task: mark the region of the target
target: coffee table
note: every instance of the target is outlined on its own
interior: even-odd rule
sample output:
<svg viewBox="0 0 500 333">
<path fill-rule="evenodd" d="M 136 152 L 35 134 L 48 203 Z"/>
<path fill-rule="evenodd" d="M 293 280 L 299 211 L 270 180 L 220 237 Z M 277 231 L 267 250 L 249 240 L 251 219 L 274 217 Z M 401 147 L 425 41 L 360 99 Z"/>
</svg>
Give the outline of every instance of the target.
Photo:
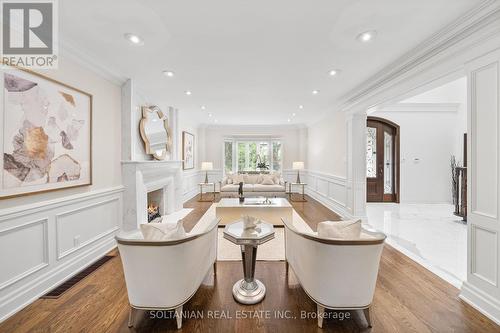
<svg viewBox="0 0 500 333">
<path fill-rule="evenodd" d="M 260 302 L 265 297 L 266 289 L 265 285 L 254 277 L 255 273 L 255 267 L 258 245 L 262 244 L 274 238 L 275 232 L 272 224 L 264 222 L 260 223 L 257 227 L 249 229 L 244 229 L 244 224 L 242 220 L 226 225 L 223 234 L 224 238 L 241 247 L 241 251 L 243 267 L 244 278 L 235 283 L 232 290 L 233 296 L 237 302 L 244 304 L 255 304 Z"/>
<path fill-rule="evenodd" d="M 279 226 L 283 225 L 281 218 L 292 220 L 293 210 L 292 205 L 284 198 L 271 198 L 266 202 L 266 198 L 245 198 L 244 202 L 240 203 L 238 198 L 223 198 L 216 204 L 216 217 L 221 219 L 220 225 L 225 225 L 240 219 L 242 215 L 247 215 L 259 218 L 271 224 Z"/>
</svg>

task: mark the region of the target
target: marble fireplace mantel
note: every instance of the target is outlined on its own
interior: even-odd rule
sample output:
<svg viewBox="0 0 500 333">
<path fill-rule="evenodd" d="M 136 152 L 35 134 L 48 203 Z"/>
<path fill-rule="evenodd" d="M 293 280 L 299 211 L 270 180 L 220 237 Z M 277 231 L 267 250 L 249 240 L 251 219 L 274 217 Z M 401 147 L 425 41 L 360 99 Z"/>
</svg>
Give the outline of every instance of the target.
<svg viewBox="0 0 500 333">
<path fill-rule="evenodd" d="M 163 201 L 160 206 L 163 207 L 162 215 L 170 214 L 181 209 L 182 209 L 182 161 L 122 161 L 122 176 L 125 188 L 123 207 L 124 207 L 123 222 L 122 228 L 127 231 L 137 229 L 141 223 L 147 223 L 147 196 L 148 192 L 156 191 L 161 189 L 163 194 Z"/>
</svg>

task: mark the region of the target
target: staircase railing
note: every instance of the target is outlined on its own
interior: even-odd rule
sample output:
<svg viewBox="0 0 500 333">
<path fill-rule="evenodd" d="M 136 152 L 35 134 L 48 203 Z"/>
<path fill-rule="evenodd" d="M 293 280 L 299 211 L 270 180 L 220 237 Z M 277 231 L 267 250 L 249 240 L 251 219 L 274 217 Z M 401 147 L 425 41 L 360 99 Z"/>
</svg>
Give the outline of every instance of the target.
<svg viewBox="0 0 500 333">
<path fill-rule="evenodd" d="M 455 203 L 455 209 L 454 214 L 463 218 L 463 221 L 467 221 L 467 167 L 456 167 L 455 169 L 457 182 L 455 183 L 456 188 L 454 189 L 457 196 Z"/>
</svg>

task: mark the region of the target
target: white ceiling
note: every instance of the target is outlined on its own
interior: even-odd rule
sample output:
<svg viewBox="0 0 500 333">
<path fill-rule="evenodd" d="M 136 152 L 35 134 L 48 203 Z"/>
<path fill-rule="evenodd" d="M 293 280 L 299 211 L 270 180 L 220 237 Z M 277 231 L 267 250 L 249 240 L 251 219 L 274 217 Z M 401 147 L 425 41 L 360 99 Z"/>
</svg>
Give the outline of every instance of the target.
<svg viewBox="0 0 500 333">
<path fill-rule="evenodd" d="M 296 0 L 197 0 L 119 0 L 114 1 L 94 0 L 65 0 L 59 2 L 61 15 L 60 28 L 62 39 L 80 48 L 120 75 L 132 78 L 151 103 L 175 106 L 201 123 L 210 123 L 216 118 L 219 124 L 287 124 L 287 119 L 292 117 L 292 123 L 308 123 L 316 120 L 335 105 L 340 97 L 477 4 L 481 0 Z M 369 43 L 361 43 L 354 38 L 361 32 L 375 29 L 378 33 L 376 40 Z M 123 33 L 135 33 L 144 39 L 144 46 L 131 46 L 123 37 Z M 328 77 L 328 71 L 334 68 L 343 70 L 337 77 Z M 166 69 L 174 70 L 176 76 L 168 79 L 161 72 Z M 310 93 L 315 89 L 321 90 L 315 97 Z M 184 94 L 185 90 L 192 90 L 191 97 Z M 305 105 L 303 110 L 298 110 L 298 105 Z M 207 106 L 204 112 L 199 108 L 203 105 Z M 209 111 L 215 116 L 209 118 Z"/>
</svg>

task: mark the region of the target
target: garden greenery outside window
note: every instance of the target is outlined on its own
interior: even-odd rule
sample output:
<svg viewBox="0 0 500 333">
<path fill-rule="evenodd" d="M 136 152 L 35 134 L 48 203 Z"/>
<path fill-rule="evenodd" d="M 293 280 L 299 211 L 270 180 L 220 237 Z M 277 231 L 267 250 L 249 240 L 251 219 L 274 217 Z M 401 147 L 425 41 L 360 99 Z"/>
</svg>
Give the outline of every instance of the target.
<svg viewBox="0 0 500 333">
<path fill-rule="evenodd" d="M 236 173 L 240 171 L 276 171 L 281 172 L 282 166 L 282 145 L 280 141 L 275 139 L 253 140 L 227 139 L 224 142 L 224 174 L 232 173 Z"/>
</svg>

